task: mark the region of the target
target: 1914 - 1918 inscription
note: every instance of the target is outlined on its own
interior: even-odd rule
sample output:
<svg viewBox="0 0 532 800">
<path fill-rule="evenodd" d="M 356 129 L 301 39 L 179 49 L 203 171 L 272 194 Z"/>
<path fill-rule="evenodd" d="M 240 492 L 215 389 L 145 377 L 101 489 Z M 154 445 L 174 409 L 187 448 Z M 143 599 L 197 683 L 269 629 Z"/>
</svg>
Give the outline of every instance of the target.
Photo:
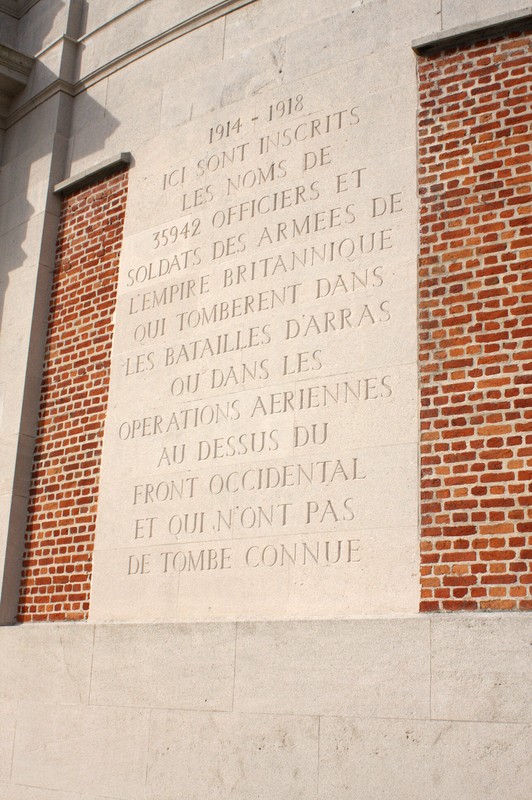
<svg viewBox="0 0 532 800">
<path fill-rule="evenodd" d="M 378 121 L 374 97 L 347 98 L 329 106 L 327 90 L 302 82 L 297 91 L 231 106 L 231 113 L 190 123 L 147 144 L 136 157 L 131 180 L 116 319 L 110 402 L 105 438 L 91 612 L 94 619 L 298 618 L 413 609 L 415 601 L 416 481 L 415 259 L 414 192 L 396 155 L 402 143 L 390 137 L 384 148 L 373 138 Z"/>
</svg>

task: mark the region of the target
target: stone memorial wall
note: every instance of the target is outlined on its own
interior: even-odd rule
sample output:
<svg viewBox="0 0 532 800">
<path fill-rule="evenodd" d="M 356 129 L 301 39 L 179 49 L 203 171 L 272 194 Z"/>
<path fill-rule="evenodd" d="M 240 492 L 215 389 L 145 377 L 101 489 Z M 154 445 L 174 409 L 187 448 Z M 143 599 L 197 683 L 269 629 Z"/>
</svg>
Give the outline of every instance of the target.
<svg viewBox="0 0 532 800">
<path fill-rule="evenodd" d="M 130 176 L 115 325 L 109 409 L 106 422 L 91 605 L 92 619 L 168 619 L 342 617 L 361 612 L 415 611 L 418 603 L 417 482 L 416 242 L 414 149 L 403 147 L 411 121 L 405 96 L 371 80 L 371 94 L 354 69 L 341 69 L 267 93 L 153 139 L 136 153 Z M 393 132 L 385 121 L 401 97 Z M 385 66 L 375 64 L 376 79 Z"/>
<path fill-rule="evenodd" d="M 186 0 L 0 0 L 0 797 L 4 800 L 260 800 L 352 800 L 358 798 L 525 800 L 530 795 L 530 407 L 531 10 L 519 0 Z"/>
</svg>

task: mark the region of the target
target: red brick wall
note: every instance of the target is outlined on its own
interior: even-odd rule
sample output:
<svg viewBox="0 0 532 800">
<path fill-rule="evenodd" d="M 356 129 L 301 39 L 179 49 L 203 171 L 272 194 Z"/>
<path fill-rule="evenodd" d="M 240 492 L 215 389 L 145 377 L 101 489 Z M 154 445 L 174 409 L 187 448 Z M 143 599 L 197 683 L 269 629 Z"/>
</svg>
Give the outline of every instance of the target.
<svg viewBox="0 0 532 800">
<path fill-rule="evenodd" d="M 127 171 L 123 170 L 75 192 L 64 199 L 60 223 L 41 396 L 40 413 L 34 458 L 19 610 L 19 621 L 86 619 L 89 605 L 93 540 L 97 507 L 99 474 L 103 428 L 107 405 L 113 318 L 127 189 Z"/>
<path fill-rule="evenodd" d="M 530 519 L 532 434 L 532 161 L 532 104 L 531 29 L 503 37 L 495 37 L 419 59 L 419 188 L 421 209 L 420 292 L 421 456 L 421 611 L 481 609 L 530 609 L 532 532 Z"/>
</svg>

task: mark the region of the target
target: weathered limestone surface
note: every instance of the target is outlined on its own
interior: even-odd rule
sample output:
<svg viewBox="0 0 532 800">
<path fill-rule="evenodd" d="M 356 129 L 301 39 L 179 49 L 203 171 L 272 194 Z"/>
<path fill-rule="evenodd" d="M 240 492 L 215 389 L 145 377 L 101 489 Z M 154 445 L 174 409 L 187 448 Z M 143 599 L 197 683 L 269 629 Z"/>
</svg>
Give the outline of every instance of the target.
<svg viewBox="0 0 532 800">
<path fill-rule="evenodd" d="M 460 615 L 450 619 L 431 615 L 343 621 L 112 625 L 53 624 L 0 629 L 0 720 L 0 790 L 2 798 L 30 800 L 56 797 L 175 800 L 178 785 L 180 798 L 313 798 L 391 797 L 443 800 L 457 795 L 480 800 L 529 797 L 530 763 L 530 624 L 526 615 L 511 614 Z"/>
<path fill-rule="evenodd" d="M 223 23 L 218 20 L 165 48 L 165 58 L 180 58 L 187 69 L 190 60 L 219 61 L 223 111 L 197 115 L 192 96 L 190 118 L 173 120 L 165 108 L 165 130 L 158 134 L 155 124 L 166 64 L 157 51 L 142 61 L 140 83 L 133 68 L 108 78 L 106 104 L 112 115 L 128 124 L 118 105 L 128 78 L 151 110 L 129 107 L 137 120 L 148 120 L 131 169 L 119 281 L 109 404 L 104 443 L 90 616 L 93 621 L 343 618 L 362 613 L 412 612 L 417 609 L 417 473 L 416 274 L 417 234 L 415 130 L 416 110 L 415 57 L 410 49 L 398 55 L 398 44 L 415 30 L 432 28 L 438 5 L 432 2 L 412 21 L 395 5 L 381 8 L 387 20 L 382 38 L 375 26 L 375 9 L 345 10 L 286 33 L 282 43 L 263 41 L 260 27 L 254 41 L 260 65 L 268 56 L 277 74 L 268 84 L 251 51 L 244 65 L 234 51 L 243 34 L 232 29 L 236 19 L 253 31 L 254 3 Z M 187 97 L 176 96 L 186 110 Z"/>
<path fill-rule="evenodd" d="M 53 185 L 122 151 L 133 153 L 132 190 L 123 260 L 113 395 L 95 567 L 94 624 L 9 626 L 0 628 L 0 795 L 3 800 L 157 800 L 183 798 L 317 798 L 524 799 L 530 792 L 530 618 L 523 614 L 458 615 L 452 618 L 416 614 L 418 587 L 416 312 L 416 72 L 411 40 L 522 8 L 523 0 L 335 0 L 331 2 L 263 0 L 242 4 L 147 49 L 138 59 L 133 51 L 145 38 L 158 36 L 209 7 L 198 0 L 182 3 L 183 18 L 176 20 L 174 2 L 38 1 L 18 20 L 10 15 L 2 40 L 39 61 L 25 92 L 14 99 L 3 141 L 0 187 L 0 624 L 14 622 L 42 360 L 59 203 Z M 391 300 L 393 312 L 384 338 L 365 333 L 347 342 L 348 354 L 358 345 L 358 363 L 346 365 L 346 342 L 327 344 L 328 376 L 348 373 L 362 380 L 371 366 L 381 384 L 393 367 L 395 393 L 384 418 L 369 409 L 349 421 L 340 411 L 331 430 L 332 453 L 348 442 L 370 466 L 356 505 L 356 527 L 341 532 L 363 542 L 366 561 L 347 564 L 339 575 L 298 573 L 261 582 L 242 571 L 232 583 L 202 578 L 152 582 L 148 575 L 127 575 L 127 557 L 139 572 L 144 549 L 130 546 L 132 511 L 123 501 L 133 484 L 147 482 L 156 452 L 149 444 L 136 449 L 116 439 L 116 426 L 142 415 L 150 399 L 153 413 L 169 410 L 168 380 L 158 395 L 151 382 L 119 375 L 120 364 L 140 348 L 130 346 L 136 328 L 126 320 L 131 293 L 126 274 L 149 257 L 154 233 L 181 217 L 174 191 L 161 196 L 162 175 L 209 154 L 208 130 L 241 115 L 249 126 L 255 113 L 299 94 L 309 97 L 308 113 L 321 116 L 360 99 L 365 123 L 331 142 L 331 162 L 305 171 L 303 157 L 310 148 L 327 162 L 329 155 L 299 142 L 286 161 L 291 186 L 324 171 L 319 201 L 332 208 L 336 174 L 367 166 L 370 177 L 356 213 L 370 221 L 373 198 L 402 193 L 392 249 L 367 268 L 383 267 L 387 298 L 374 285 L 367 302 Z M 281 347 L 278 339 L 273 352 L 294 359 L 321 347 Z M 308 314 L 312 281 L 305 276 L 296 312 Z M 256 220 L 244 220 L 236 235 L 261 236 Z M 281 430 L 284 461 L 295 418 Z M 197 509 L 213 507 L 212 499 L 200 494 Z M 201 244 L 212 251 L 215 239 L 212 228 Z M 225 298 L 219 270 L 211 282 Z M 271 315 L 276 333 L 287 321 Z M 233 434 L 223 423 L 217 436 Z M 329 421 L 319 411 L 312 423 Z M 273 357 L 264 344 L 260 358 Z M 276 504 L 293 501 L 275 494 Z M 233 254 L 223 268 L 238 264 Z"/>
<path fill-rule="evenodd" d="M 13 620 L 39 385 L 48 295 L 58 207 L 50 190 L 62 178 L 90 167 L 120 150 L 153 160 L 153 168 L 166 163 L 157 143 L 166 132 L 190 153 L 202 147 L 196 133 L 235 113 L 247 113 L 301 87 L 313 86 L 309 111 L 325 110 L 326 100 L 362 99 L 366 120 L 356 133 L 354 154 L 367 162 L 376 183 L 367 186 L 367 198 L 386 188 L 395 173 L 394 187 L 402 192 L 404 223 L 395 230 L 394 248 L 405 277 L 413 277 L 415 253 L 415 60 L 410 48 L 412 39 L 439 31 L 443 27 L 468 24 L 520 7 L 518 2 L 463 3 L 456 0 L 390 3 L 385 1 L 317 3 L 254 2 L 221 4 L 214 15 L 209 4 L 195 0 L 182 6 L 178 20 L 172 3 L 150 1 L 115 6 L 111 15 L 108 4 L 75 0 L 62 4 L 41 0 L 37 3 L 11 3 L 6 33 L 12 46 L 37 59 L 28 87 L 14 102 L 4 141 L 0 218 L 3 260 L 2 291 L 2 372 L 0 376 L 2 465 L 0 553 L 6 568 L 3 572 L 2 620 Z M 415 291 L 409 282 L 404 297 L 397 297 L 395 324 L 405 315 L 402 338 L 414 333 Z M 407 573 L 399 576 L 398 611 L 414 610 L 414 583 Z M 222 609 L 208 612 L 189 605 L 183 590 L 183 612 L 189 617 L 227 613 Z M 405 531 L 414 529 L 405 519 L 404 533 L 394 537 L 414 553 L 415 537 Z M 155 45 L 137 53 L 139 31 Z M 396 366 L 415 362 L 407 351 L 394 357 Z M 409 397 L 397 397 L 397 407 L 412 407 Z M 299 179 L 294 163 L 289 165 L 291 182 Z M 393 440 L 398 443 L 402 434 L 392 425 Z M 390 598 L 384 598 L 383 609 L 377 604 L 375 611 L 390 608 Z M 385 157 L 393 158 L 393 171 L 385 162 Z M 147 209 L 140 204 L 139 213 L 146 218 Z M 336 357 L 333 349 L 327 355 L 331 363 Z M 312 613 L 328 615 L 325 607 Z M 410 572 L 410 555 L 403 565 Z M 406 441 L 416 443 L 411 431 Z M 352 614 L 359 602 L 353 597 Z M 390 341 L 398 340 L 390 328 Z M 376 520 L 377 529 L 388 530 Z M 377 351 L 369 359 L 376 364 Z"/>
</svg>

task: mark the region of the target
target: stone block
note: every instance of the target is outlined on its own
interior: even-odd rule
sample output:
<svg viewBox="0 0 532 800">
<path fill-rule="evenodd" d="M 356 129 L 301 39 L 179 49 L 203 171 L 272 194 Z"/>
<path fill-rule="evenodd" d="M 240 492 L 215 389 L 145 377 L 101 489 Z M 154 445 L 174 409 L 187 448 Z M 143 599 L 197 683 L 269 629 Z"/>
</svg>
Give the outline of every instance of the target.
<svg viewBox="0 0 532 800">
<path fill-rule="evenodd" d="M 17 47 L 23 52 L 33 56 L 51 45 L 54 41 L 67 32 L 73 34 L 69 30 L 69 6 L 79 3 L 79 0 L 69 0 L 69 2 L 61 2 L 61 0 L 53 0 L 47 3 L 33 3 L 26 13 L 21 17 L 17 27 Z"/>
<path fill-rule="evenodd" d="M 98 705 L 116 705 L 226 711 L 231 709 L 233 690 L 235 624 L 210 624 L 191 626 L 155 625 L 105 625 L 96 627 L 91 683 L 90 703 Z"/>
<path fill-rule="evenodd" d="M 274 44 L 254 48 L 254 50 L 241 52 L 229 59 L 224 52 L 224 61 L 199 66 L 194 72 L 183 77 L 177 75 L 174 81 L 166 83 L 163 92 L 161 112 L 161 132 L 166 131 L 209 113 L 218 111 L 223 117 L 228 112 L 222 110 L 234 103 L 253 97 L 266 88 L 282 84 L 283 77 L 279 70 L 281 50 Z"/>
<path fill-rule="evenodd" d="M 0 237 L 0 244 L 3 254 L 5 274 L 5 288 L 3 288 L 3 295 L 8 290 L 11 274 L 34 269 L 34 265 L 39 262 L 39 256 L 43 251 L 43 235 L 47 239 L 45 227 L 51 217 L 45 212 L 40 214 L 33 214 L 27 221 L 13 227 Z M 46 265 L 49 269 L 53 268 L 50 250 L 46 247 Z"/>
<path fill-rule="evenodd" d="M 327 11 L 332 11 L 330 15 L 320 14 L 306 24 L 306 18 L 315 14 L 319 7 L 314 4 L 281 4 L 284 8 L 283 15 L 290 15 L 291 23 L 288 27 L 278 25 L 270 6 L 251 6 L 228 20 L 228 31 L 226 38 L 225 57 L 236 55 L 245 43 L 250 48 L 263 44 L 256 35 L 257 29 L 252 20 L 254 16 L 262 15 L 266 24 L 263 35 L 268 39 L 271 48 L 275 47 L 280 51 L 279 66 L 286 82 L 303 75 L 315 74 L 339 64 L 359 59 L 438 29 L 440 24 L 440 0 L 417 0 L 415 11 L 411 0 L 401 0 L 391 3 L 386 0 L 374 0 L 363 4 L 342 3 L 335 14 L 331 4 L 327 4 Z M 370 85 L 374 79 L 369 77 Z"/>
<path fill-rule="evenodd" d="M 148 745 L 148 711 L 140 709 L 35 704 L 19 703 L 17 735 L 13 759 L 12 783 L 35 786 L 76 794 L 81 788 L 84 792 L 115 798 L 125 797 L 129 800 L 143 800 L 146 774 L 146 756 Z"/>
<path fill-rule="evenodd" d="M 83 29 L 82 32 L 85 36 L 97 28 L 108 23 L 115 17 L 131 8 L 131 0 L 115 0 L 112 6 L 105 0 L 91 0 L 91 2 L 84 10 L 84 16 L 82 25 Z"/>
<path fill-rule="evenodd" d="M 166 85 L 173 85 L 176 81 L 189 80 L 196 74 L 206 69 L 208 65 L 222 60 L 224 20 L 217 20 L 210 24 L 192 31 L 187 35 L 174 40 L 129 65 L 126 69 L 115 72 L 109 79 L 109 86 L 106 99 L 106 108 L 111 113 L 120 107 L 120 120 L 128 106 L 134 111 L 145 94 L 154 94 Z M 143 119 L 146 123 L 149 119 L 144 115 Z"/>
<path fill-rule="evenodd" d="M 2 205 L 0 209 L 0 235 L 5 234 L 15 227 L 19 227 L 21 223 L 26 222 L 35 214 L 40 214 L 45 211 L 48 194 L 48 180 L 33 183 L 28 190 L 11 198 Z"/>
<path fill-rule="evenodd" d="M 3 151 L 3 161 L 6 163 L 16 158 L 26 151 L 36 147 L 43 157 L 51 152 L 51 144 L 55 135 L 60 128 L 64 128 L 65 122 L 65 114 L 64 110 L 69 104 L 70 98 L 66 99 L 56 94 L 40 104 L 10 127 L 6 133 Z"/>
<path fill-rule="evenodd" d="M 153 711 L 150 729 L 150 747 L 147 776 L 147 795 L 158 800 L 175 800 L 177 786 L 182 797 L 193 798 L 214 797 L 218 800 L 256 800 L 270 798 L 300 798 L 304 800 L 314 800 L 316 793 L 317 770 L 318 720 L 312 717 L 210 713 L 167 711 Z"/>
<path fill-rule="evenodd" d="M 523 800 L 528 797 L 532 774 L 530 764 L 530 726 L 487 723 L 441 721 L 357 719 L 327 717 L 320 719 L 320 770 L 318 797 L 322 800 L 351 800 L 355 798 L 382 798 L 398 800 L 446 800 L 452 797 L 462 797 L 471 800 L 497 800 L 502 797 Z"/>
<path fill-rule="evenodd" d="M 498 614 L 436 615 L 432 617 L 432 656 L 431 660 L 432 690 L 431 714 L 434 719 L 457 720 L 482 720 L 488 722 L 505 722 L 516 723 L 532 721 L 532 707 L 529 701 L 532 693 L 532 661 L 530 657 L 530 648 L 532 641 L 532 621 L 527 613 Z"/>
<path fill-rule="evenodd" d="M 73 108 L 70 138 L 70 150 L 64 178 L 89 168 L 114 152 L 111 148 L 106 148 L 106 142 L 119 123 L 111 114 L 106 112 L 106 99 L 108 84 L 108 79 L 104 79 L 89 88 L 77 97 Z"/>
<path fill-rule="evenodd" d="M 2 319 L 3 343 L 0 347 L 5 375 L 9 375 L 10 381 L 6 389 L 3 424 L 3 430 L 7 436 L 20 429 L 25 435 L 35 436 L 35 421 L 36 409 L 25 407 L 21 416 L 21 395 L 26 377 L 29 383 L 39 390 L 40 386 L 43 353 L 51 278 L 51 272 L 45 265 L 39 270 L 34 266 L 29 266 L 23 269 L 11 272 L 4 297 L 4 307 Z M 32 342 L 28 339 L 32 317 L 35 324 L 35 333 L 40 332 L 42 346 L 38 353 L 36 349 L 37 339 Z M 23 354 L 27 360 L 29 354 L 29 362 L 24 360 Z M 30 354 L 31 343 L 33 348 Z"/>
<path fill-rule="evenodd" d="M 235 687 L 235 710 L 269 714 L 279 713 L 328 715 L 347 714 L 359 717 L 386 717 L 421 718 L 428 715 L 430 702 L 429 619 L 391 619 L 312 621 L 289 623 L 238 623 Z"/>
<path fill-rule="evenodd" d="M 227 17 L 224 57 L 230 58 L 244 51 L 251 49 L 264 42 L 283 37 L 303 27 L 313 27 L 322 22 L 323 18 L 327 18 L 346 10 L 355 5 L 351 0 L 328 0 L 327 4 L 311 3 L 299 0 L 287 4 L 284 0 L 271 0 L 267 3 L 257 2 Z"/>
<path fill-rule="evenodd" d="M 16 723 L 16 702 L 12 701 L 6 701 L 2 698 L 0 701 L 0 787 L 3 782 L 9 782 L 11 773 L 12 761 Z"/>
<path fill-rule="evenodd" d="M 155 2 L 135 4 L 128 13 L 117 16 L 112 25 L 105 25 L 88 33 L 84 38 L 84 46 L 80 67 L 80 77 L 83 78 L 107 63 L 137 47 L 180 23 L 191 19 L 213 5 L 207 0 L 184 0 L 180 4 L 177 16 L 175 4 L 172 0 L 155 0 Z"/>
<path fill-rule="evenodd" d="M 54 625 L 25 624 L 21 626 L 0 628 L 0 646 L 3 656 L 0 662 L 0 699 L 4 701 L 10 699 L 30 703 L 80 704 L 88 702 L 93 638 L 94 633 L 92 627 L 72 624 Z"/>
</svg>

